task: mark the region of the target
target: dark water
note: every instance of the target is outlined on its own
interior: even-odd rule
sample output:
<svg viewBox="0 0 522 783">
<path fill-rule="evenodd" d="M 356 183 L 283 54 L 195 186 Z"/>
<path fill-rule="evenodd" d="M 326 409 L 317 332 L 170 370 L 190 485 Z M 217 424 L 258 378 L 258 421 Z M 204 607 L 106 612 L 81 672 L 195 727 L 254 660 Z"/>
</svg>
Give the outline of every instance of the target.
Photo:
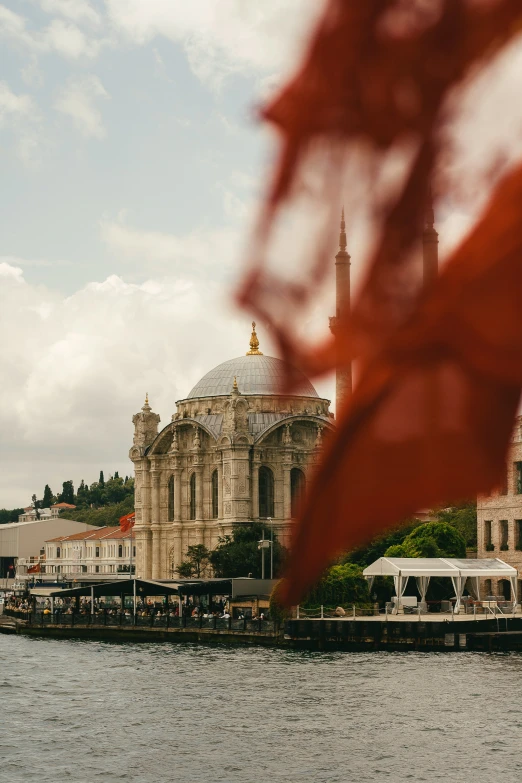
<svg viewBox="0 0 522 783">
<path fill-rule="evenodd" d="M 468 783 L 519 783 L 522 778 L 522 655 L 449 654 L 308 654 L 258 649 L 234 649 L 167 645 L 114 645 L 89 642 L 38 640 L 0 635 L 0 781 L 72 782 L 215 783 L 339 782 L 462 781 Z"/>
</svg>

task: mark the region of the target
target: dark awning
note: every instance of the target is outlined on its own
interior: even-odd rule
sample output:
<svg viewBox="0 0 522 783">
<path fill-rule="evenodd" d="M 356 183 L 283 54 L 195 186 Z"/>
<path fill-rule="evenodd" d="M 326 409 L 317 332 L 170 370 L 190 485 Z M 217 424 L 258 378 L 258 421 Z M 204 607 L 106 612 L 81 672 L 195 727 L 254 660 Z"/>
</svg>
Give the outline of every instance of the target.
<svg viewBox="0 0 522 783">
<path fill-rule="evenodd" d="M 136 593 L 139 597 L 150 596 L 179 595 L 178 590 L 178 582 L 165 583 L 148 580 L 136 579 L 114 581 L 82 587 L 67 589 L 56 590 L 51 593 L 52 597 L 68 598 L 81 597 L 89 597 L 93 594 L 96 598 L 108 596 L 134 595 L 134 581 L 136 584 Z"/>
</svg>

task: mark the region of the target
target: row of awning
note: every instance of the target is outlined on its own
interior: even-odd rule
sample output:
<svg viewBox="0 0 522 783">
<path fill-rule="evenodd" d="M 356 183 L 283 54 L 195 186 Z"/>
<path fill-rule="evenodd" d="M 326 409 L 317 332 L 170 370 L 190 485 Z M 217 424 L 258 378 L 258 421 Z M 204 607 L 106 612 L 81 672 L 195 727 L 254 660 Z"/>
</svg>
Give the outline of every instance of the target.
<svg viewBox="0 0 522 783">
<path fill-rule="evenodd" d="M 43 597 L 62 598 L 91 597 L 98 598 L 104 597 L 136 595 L 138 597 L 163 596 L 174 595 L 180 597 L 184 596 L 215 595 L 235 597 L 249 595 L 269 595 L 277 580 L 266 580 L 246 578 L 221 579 L 219 578 L 207 579 L 177 580 L 152 580 L 140 579 L 114 580 L 102 583 L 67 589 L 61 589 L 41 587 L 34 588 L 30 591 L 32 595 Z"/>
</svg>

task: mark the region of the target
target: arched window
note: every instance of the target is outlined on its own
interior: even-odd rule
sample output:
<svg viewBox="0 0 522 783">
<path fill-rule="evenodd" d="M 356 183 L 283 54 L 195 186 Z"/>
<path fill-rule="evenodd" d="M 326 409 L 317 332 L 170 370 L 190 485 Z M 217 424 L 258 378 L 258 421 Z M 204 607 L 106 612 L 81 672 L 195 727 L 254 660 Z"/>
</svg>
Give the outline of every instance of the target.
<svg viewBox="0 0 522 783">
<path fill-rule="evenodd" d="M 168 482 L 168 521 L 174 521 L 174 477 L 175 476 L 171 475 Z"/>
<path fill-rule="evenodd" d="M 292 468 L 290 476 L 291 486 L 291 517 L 296 519 L 300 504 L 305 491 L 306 481 L 303 471 L 298 468 Z"/>
<path fill-rule="evenodd" d="M 190 478 L 189 487 L 189 497 L 190 509 L 189 518 L 192 520 L 196 519 L 196 474 L 197 473 L 193 472 Z"/>
<path fill-rule="evenodd" d="M 260 518 L 274 517 L 274 477 L 271 469 L 265 466 L 261 466 L 259 470 L 259 514 Z"/>
<path fill-rule="evenodd" d="M 218 471 L 214 470 L 212 474 L 211 483 L 212 512 L 212 518 L 217 520 L 218 516 Z"/>
</svg>

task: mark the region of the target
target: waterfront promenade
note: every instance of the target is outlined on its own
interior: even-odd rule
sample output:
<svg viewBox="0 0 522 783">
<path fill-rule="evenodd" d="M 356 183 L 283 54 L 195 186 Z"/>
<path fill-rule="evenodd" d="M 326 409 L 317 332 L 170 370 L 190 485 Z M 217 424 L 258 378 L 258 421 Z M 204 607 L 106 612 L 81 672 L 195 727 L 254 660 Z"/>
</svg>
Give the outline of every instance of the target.
<svg viewBox="0 0 522 783">
<path fill-rule="evenodd" d="M 4 619 L 4 625 L 0 625 L 0 631 L 40 637 L 93 639 L 111 641 L 154 642 L 159 641 L 271 646 L 310 650 L 381 651 L 505 651 L 509 650 L 522 651 L 522 616 L 489 617 L 485 616 L 412 615 L 374 616 L 334 619 L 290 619 L 281 624 L 276 621 L 222 618 L 152 616 L 132 618 L 124 614 L 105 611 L 94 615 L 77 613 L 50 615 L 39 612 Z"/>
</svg>

